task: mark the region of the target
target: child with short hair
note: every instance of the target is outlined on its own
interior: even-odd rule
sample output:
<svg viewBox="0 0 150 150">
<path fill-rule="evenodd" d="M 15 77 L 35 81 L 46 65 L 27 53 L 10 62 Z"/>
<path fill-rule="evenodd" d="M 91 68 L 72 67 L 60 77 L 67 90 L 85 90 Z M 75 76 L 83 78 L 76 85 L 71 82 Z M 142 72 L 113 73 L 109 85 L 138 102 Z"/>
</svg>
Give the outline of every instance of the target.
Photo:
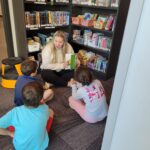
<svg viewBox="0 0 150 150">
<path fill-rule="evenodd" d="M 23 75 L 18 77 L 15 87 L 15 95 L 14 102 L 16 106 L 20 106 L 24 104 L 23 101 L 22 93 L 21 93 L 23 86 L 30 82 L 35 81 L 41 82 L 40 81 L 39 79 L 35 77 L 37 73 L 37 66 L 38 68 L 37 62 L 29 59 L 25 60 L 21 65 L 21 70 L 23 74 Z M 53 92 L 51 89 L 46 89 L 46 87 L 44 93 L 43 97 L 42 102 L 45 102 L 53 98 L 54 93 Z"/>
<path fill-rule="evenodd" d="M 44 150 L 48 147 L 49 139 L 48 134 L 46 128 L 47 122 L 50 117 L 53 117 L 53 111 L 49 109 L 47 105 L 40 102 L 43 97 L 44 92 L 43 88 L 41 84 L 35 81 L 26 84 L 22 89 L 22 93 L 23 97 L 24 105 L 23 105 L 19 107 L 15 107 L 2 117 L 0 119 L 0 135 L 7 135 L 11 137 L 13 137 L 13 144 L 15 149 L 18 150 Z M 15 132 L 11 132 L 6 128 L 12 124 L 15 128 Z"/>
<path fill-rule="evenodd" d="M 72 86 L 72 95 L 73 96 L 69 97 L 69 103 L 70 107 L 76 111 L 81 117 L 83 119 L 87 122 L 91 123 L 95 123 L 104 119 L 107 115 L 108 110 L 108 106 L 106 102 L 105 92 L 103 87 L 100 81 L 98 80 L 93 80 L 92 75 L 89 69 L 87 68 L 83 68 L 79 67 L 75 72 L 74 79 L 71 79 L 69 83 L 68 84 L 71 88 Z"/>
</svg>

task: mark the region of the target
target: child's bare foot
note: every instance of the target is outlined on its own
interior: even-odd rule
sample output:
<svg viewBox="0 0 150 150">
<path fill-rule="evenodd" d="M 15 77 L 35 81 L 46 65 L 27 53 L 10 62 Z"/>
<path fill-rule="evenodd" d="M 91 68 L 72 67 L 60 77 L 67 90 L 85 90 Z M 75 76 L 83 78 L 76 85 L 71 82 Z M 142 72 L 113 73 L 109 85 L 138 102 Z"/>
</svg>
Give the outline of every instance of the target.
<svg viewBox="0 0 150 150">
<path fill-rule="evenodd" d="M 43 87 L 45 90 L 48 89 L 52 86 L 53 86 L 53 84 L 46 82 L 45 81 L 45 85 Z"/>
</svg>

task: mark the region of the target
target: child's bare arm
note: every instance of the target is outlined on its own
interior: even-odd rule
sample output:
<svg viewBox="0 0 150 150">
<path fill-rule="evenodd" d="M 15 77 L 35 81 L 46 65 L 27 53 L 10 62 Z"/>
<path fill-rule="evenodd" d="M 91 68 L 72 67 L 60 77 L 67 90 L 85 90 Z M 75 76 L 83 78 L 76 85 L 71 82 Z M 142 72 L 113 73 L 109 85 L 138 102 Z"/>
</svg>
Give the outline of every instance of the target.
<svg viewBox="0 0 150 150">
<path fill-rule="evenodd" d="M 52 119 L 54 115 L 54 111 L 53 110 L 49 108 L 50 116 Z"/>
<path fill-rule="evenodd" d="M 7 135 L 11 137 L 14 137 L 14 132 L 12 132 L 6 129 L 0 128 L 0 135 Z"/>
</svg>

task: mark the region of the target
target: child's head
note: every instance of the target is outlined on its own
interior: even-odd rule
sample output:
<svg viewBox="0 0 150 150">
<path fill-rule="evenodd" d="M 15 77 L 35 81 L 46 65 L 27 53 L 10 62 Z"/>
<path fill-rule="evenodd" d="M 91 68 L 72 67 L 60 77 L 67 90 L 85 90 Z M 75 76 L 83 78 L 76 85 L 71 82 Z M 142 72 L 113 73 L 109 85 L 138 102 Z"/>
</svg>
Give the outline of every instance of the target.
<svg viewBox="0 0 150 150">
<path fill-rule="evenodd" d="M 83 67 L 79 67 L 75 72 L 75 73 L 74 77 L 76 81 L 82 83 L 82 85 L 89 85 L 92 81 L 93 79 L 92 74 L 88 68 Z"/>
<path fill-rule="evenodd" d="M 30 82 L 23 87 L 22 92 L 23 97 L 24 101 L 24 104 L 27 106 L 35 107 L 35 108 L 39 106 L 40 104 L 41 99 L 43 98 L 43 94 L 44 92 L 43 88 L 41 84 L 35 81 L 31 82 Z"/>
<path fill-rule="evenodd" d="M 30 60 L 28 59 L 24 61 L 21 65 L 21 70 L 23 74 L 29 76 L 33 73 L 36 73 L 37 69 L 37 65 L 36 61 Z"/>
</svg>

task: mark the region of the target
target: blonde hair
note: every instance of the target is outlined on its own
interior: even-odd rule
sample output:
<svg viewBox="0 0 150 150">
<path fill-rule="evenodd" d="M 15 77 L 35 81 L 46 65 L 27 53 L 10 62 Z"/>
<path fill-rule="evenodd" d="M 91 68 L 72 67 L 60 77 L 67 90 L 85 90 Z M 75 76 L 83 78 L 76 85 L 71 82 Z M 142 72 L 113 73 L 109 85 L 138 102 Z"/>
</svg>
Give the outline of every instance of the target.
<svg viewBox="0 0 150 150">
<path fill-rule="evenodd" d="M 63 39 L 64 43 L 62 49 L 62 51 L 61 51 L 63 54 L 63 58 L 65 58 L 65 55 L 67 51 L 67 47 L 68 49 L 65 35 L 66 34 L 62 31 L 56 31 L 54 34 L 52 42 L 52 48 L 51 46 L 52 50 L 52 53 L 53 57 L 52 62 L 55 63 L 56 63 L 56 56 L 57 58 L 56 53 L 56 49 L 54 43 L 55 36 L 56 37 L 61 37 Z"/>
</svg>

